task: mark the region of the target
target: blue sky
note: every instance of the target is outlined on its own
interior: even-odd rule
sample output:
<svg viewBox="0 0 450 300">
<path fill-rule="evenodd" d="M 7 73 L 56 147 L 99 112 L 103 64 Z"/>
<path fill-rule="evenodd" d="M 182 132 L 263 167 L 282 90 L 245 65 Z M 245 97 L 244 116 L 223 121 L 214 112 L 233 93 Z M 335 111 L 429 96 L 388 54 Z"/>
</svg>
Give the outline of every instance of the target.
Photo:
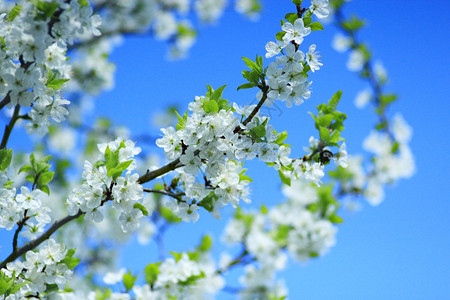
<svg viewBox="0 0 450 300">
<path fill-rule="evenodd" d="M 367 27 L 362 30 L 360 39 L 368 42 L 375 58 L 381 59 L 391 78 L 386 90 L 398 93 L 401 99 L 388 111 L 391 116 L 399 110 L 414 129 L 414 135 L 411 144 L 417 163 L 417 172 L 414 177 L 387 188 L 385 201 L 378 207 L 363 206 L 363 210 L 355 214 L 344 213 L 344 223 L 339 228 L 336 246 L 326 255 L 305 265 L 293 264 L 283 275 L 290 290 L 291 299 L 450 299 L 448 280 L 450 245 L 450 226 L 448 138 L 449 96 L 449 21 L 442 13 L 450 8 L 448 1 L 435 1 L 431 4 L 420 1 L 401 2 L 381 0 L 377 1 L 355 1 L 348 4 L 346 14 L 355 13 L 368 20 Z M 251 22 L 232 12 L 227 12 L 215 27 L 201 26 L 198 41 L 185 61 L 173 62 L 164 61 L 166 47 L 157 41 L 141 38 L 129 38 L 113 55 L 112 59 L 117 62 L 116 87 L 114 91 L 103 94 L 97 105 L 107 115 L 139 132 L 158 132 L 150 128 L 150 116 L 164 105 L 177 103 L 183 112 L 195 95 L 204 95 L 206 83 L 216 87 L 227 84 L 224 97 L 242 104 L 254 102 L 254 90 L 236 92 L 236 87 L 244 82 L 239 73 L 245 66 L 239 57 L 263 55 L 265 45 L 279 29 L 280 18 L 293 9 L 289 1 L 266 1 L 260 22 Z M 336 52 L 329 47 L 336 29 L 328 25 L 323 32 L 315 32 L 305 39 L 305 46 L 315 42 L 322 55 L 323 68 L 312 76 L 313 92 L 311 99 L 301 106 L 288 109 L 279 103 L 280 110 L 272 113 L 273 124 L 278 131 L 289 130 L 289 142 L 297 147 L 298 154 L 314 130 L 308 111 L 315 111 L 315 106 L 328 99 L 335 91 L 343 89 L 340 111 L 348 113 L 347 127 L 343 134 L 347 139 L 349 153 L 358 154 L 361 150 L 362 141 L 376 121 L 370 109 L 358 110 L 353 105 L 354 96 L 367 85 L 344 68 L 348 56 Z M 262 203 L 272 205 L 281 199 L 277 174 L 256 162 L 251 164 L 250 173 L 254 177 L 252 198 L 254 207 Z M 220 233 L 223 222 L 214 220 L 203 214 L 196 225 L 187 224 L 168 232 L 168 246 L 180 251 L 193 244 L 201 231 Z M 130 254 L 137 250 L 131 245 L 124 256 L 124 262 L 134 264 Z M 233 299 L 233 296 L 223 295 L 223 299 Z"/>
<path fill-rule="evenodd" d="M 339 228 L 336 246 L 326 255 L 305 265 L 294 263 L 282 274 L 290 291 L 290 299 L 450 299 L 448 283 L 450 260 L 449 146 L 449 83 L 449 39 L 450 25 L 446 13 L 450 8 L 450 2 L 443 0 L 430 2 L 418 1 L 359 0 L 349 3 L 345 11 L 347 16 L 353 12 L 368 20 L 367 27 L 362 30 L 360 39 L 368 42 L 375 58 L 381 59 L 391 78 L 386 90 L 398 93 L 401 99 L 388 111 L 391 116 L 399 110 L 415 131 L 411 145 L 416 159 L 417 171 L 414 177 L 387 188 L 385 201 L 378 207 L 363 206 L 363 210 L 354 214 L 343 213 L 344 222 Z M 181 111 L 185 111 L 189 102 L 197 95 L 204 95 L 207 84 L 217 87 L 227 84 L 223 97 L 241 104 L 254 102 L 256 90 L 236 91 L 237 86 L 245 82 L 240 73 L 245 67 L 241 58 L 265 54 L 264 46 L 280 29 L 280 19 L 294 8 L 290 0 L 276 1 L 265 0 L 263 12 L 258 22 L 252 22 L 229 10 L 215 26 L 200 26 L 199 38 L 187 59 L 175 62 L 164 60 L 167 48 L 163 43 L 144 37 L 127 37 L 123 45 L 115 50 L 111 58 L 117 64 L 116 85 L 114 90 L 103 93 L 96 102 L 96 115 L 110 117 L 117 124 L 127 125 L 133 133 L 159 134 L 159 130 L 151 126 L 151 116 L 171 104 L 178 104 Z M 315 111 L 317 105 L 327 100 L 338 90 L 344 90 L 340 110 L 349 114 L 344 133 L 350 154 L 360 154 L 362 141 L 376 121 L 370 109 L 358 110 L 353 105 L 354 96 L 367 85 L 344 67 L 348 56 L 335 52 L 330 45 L 336 28 L 327 25 L 324 32 L 315 32 L 304 39 L 304 48 L 315 42 L 322 55 L 323 68 L 310 77 L 313 81 L 313 91 L 311 99 L 303 105 L 289 109 L 278 103 L 279 110 L 272 112 L 272 123 L 278 131 L 289 130 L 288 142 L 296 147 L 294 153 L 300 154 L 310 135 L 315 134 L 313 122 L 307 111 Z M 277 173 L 257 162 L 251 162 L 248 173 L 253 177 L 252 190 L 253 205 L 242 204 L 244 208 L 255 208 L 262 204 L 273 205 L 282 199 Z M 219 235 L 225 220 L 217 221 L 204 213 L 196 224 L 187 224 L 168 230 L 167 248 L 176 251 L 188 250 L 196 244 L 202 231 Z M 140 250 L 148 262 L 156 260 L 155 247 L 138 248 L 130 244 L 123 255 L 123 263 L 138 271 L 142 266 L 142 257 L 135 254 Z M 220 240 L 216 238 L 215 254 L 221 252 Z M 225 294 L 219 299 L 234 299 Z M 154 148 L 161 155 L 162 150 Z"/>
</svg>

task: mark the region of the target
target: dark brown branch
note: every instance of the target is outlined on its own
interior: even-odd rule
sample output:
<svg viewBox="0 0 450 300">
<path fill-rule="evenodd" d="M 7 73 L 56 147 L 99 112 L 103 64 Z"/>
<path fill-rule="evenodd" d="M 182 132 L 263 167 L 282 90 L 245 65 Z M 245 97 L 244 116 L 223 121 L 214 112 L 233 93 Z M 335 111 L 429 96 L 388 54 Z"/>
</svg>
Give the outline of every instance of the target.
<svg viewBox="0 0 450 300">
<path fill-rule="evenodd" d="M 79 210 L 77 214 L 72 216 L 67 216 L 60 220 L 55 222 L 47 231 L 37 238 L 29 242 L 17 250 L 12 252 L 4 261 L 0 263 L 0 269 L 5 268 L 7 263 L 11 262 L 15 260 L 19 257 L 23 255 L 27 252 L 35 248 L 50 237 L 53 233 L 64 225 L 73 220 L 79 217 L 85 213 Z"/>
<path fill-rule="evenodd" d="M 20 107 L 21 106 L 17 104 L 14 110 L 14 112 L 9 124 L 6 126 L 5 127 L 5 128 L 2 140 L 0 145 L 0 149 L 2 149 L 6 148 L 7 143 L 13 128 L 19 116 Z"/>
</svg>

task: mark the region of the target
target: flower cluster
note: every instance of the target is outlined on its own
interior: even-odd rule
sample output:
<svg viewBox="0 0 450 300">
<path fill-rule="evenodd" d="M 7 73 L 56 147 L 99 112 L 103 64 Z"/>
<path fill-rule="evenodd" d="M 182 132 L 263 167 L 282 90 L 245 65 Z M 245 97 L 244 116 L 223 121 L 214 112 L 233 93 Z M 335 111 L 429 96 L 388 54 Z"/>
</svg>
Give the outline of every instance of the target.
<svg viewBox="0 0 450 300">
<path fill-rule="evenodd" d="M 365 191 L 365 196 L 372 205 L 378 205 L 384 198 L 383 186 L 388 183 L 392 183 L 402 178 L 409 178 L 414 174 L 415 170 L 414 158 L 408 144 L 411 138 L 412 130 L 400 114 L 397 114 L 394 118 L 392 126 L 392 131 L 393 137 L 390 136 L 388 132 L 372 131 L 370 135 L 366 138 L 363 145 L 366 150 L 374 154 L 373 165 L 367 177 L 367 187 Z"/>
<path fill-rule="evenodd" d="M 30 239 L 34 238 L 43 232 L 45 226 L 51 222 L 50 212 L 50 208 L 43 206 L 42 202 L 47 195 L 45 193 L 38 189 L 31 191 L 26 187 L 22 185 L 21 192 L 15 198 L 11 197 L 13 190 L 4 190 L 6 198 L 1 198 L 0 207 L 0 226 L 10 230 L 17 224 L 23 222 L 26 230 L 21 233 L 24 237 Z"/>
<path fill-rule="evenodd" d="M 99 222 L 103 220 L 104 216 L 102 210 L 103 204 L 107 201 L 112 200 L 112 205 L 120 213 L 119 220 L 124 231 L 132 231 L 137 228 L 140 219 L 146 211 L 145 207 L 141 204 L 143 197 L 143 188 L 138 182 L 138 174 L 130 172 L 137 166 L 132 158 L 142 150 L 134 145 L 130 140 L 123 141 L 120 137 L 114 141 L 109 143 L 99 144 L 98 147 L 102 155 L 97 164 L 93 165 L 89 162 L 85 161 L 82 177 L 84 181 L 80 188 L 74 190 L 69 196 L 67 202 L 69 215 L 76 215 L 80 210 L 86 214 L 85 218 Z M 126 170 L 125 176 L 121 175 Z"/>
<path fill-rule="evenodd" d="M 296 259 L 304 262 L 314 257 L 321 256 L 327 252 L 335 243 L 335 236 L 337 229 L 330 220 L 334 218 L 337 205 L 333 200 L 325 206 L 323 196 L 325 191 L 318 192 L 317 188 L 307 182 L 298 180 L 292 182 L 291 186 L 284 186 L 283 190 L 288 201 L 268 210 L 264 207 L 260 213 L 243 213 L 239 211 L 227 226 L 224 235 L 224 240 L 228 243 L 243 243 L 247 252 L 258 262 L 258 268 L 247 266 L 245 276 L 240 280 L 247 287 L 243 294 L 250 293 L 255 294 L 255 291 L 273 292 L 278 289 L 283 294 L 282 286 L 274 287 L 274 273 L 285 268 L 287 257 L 286 252 Z"/>
<path fill-rule="evenodd" d="M 282 101 L 286 101 L 286 105 L 290 107 L 294 104 L 299 105 L 309 98 L 311 93 L 308 87 L 313 83 L 307 81 L 307 72 L 319 70 L 323 64 L 318 60 L 320 56 L 316 50 L 316 44 L 311 45 L 306 55 L 298 48 L 303 41 L 303 38 L 311 33 L 311 27 L 305 26 L 303 18 L 297 18 L 295 21 L 289 20 L 282 25 L 282 37 L 276 43 L 271 41 L 266 44 L 266 58 L 273 57 L 281 53 L 284 54 L 277 57 L 275 61 L 270 64 L 266 73 L 268 85 L 270 88 L 267 98 L 266 104 L 270 106 L 278 99 Z M 329 2 L 326 0 L 322 1 L 313 1 L 310 11 L 320 18 L 327 16 L 328 12 L 325 8 Z M 261 99 L 263 93 L 259 92 L 257 97 Z"/>
<path fill-rule="evenodd" d="M 0 18 L 0 35 L 2 39 L 2 45 L 0 49 L 0 97 L 2 101 L 2 106 L 14 107 L 18 105 L 32 108 L 30 113 L 31 123 L 27 124 L 28 133 L 36 132 L 43 136 L 47 131 L 50 117 L 57 122 L 63 121 L 67 112 L 64 106 L 70 103 L 60 95 L 59 89 L 69 79 L 65 53 L 69 45 L 82 36 L 88 34 L 99 35 L 100 33 L 97 28 L 101 22 L 98 16 L 92 15 L 92 8 L 88 5 L 82 5 L 79 0 L 67 1 L 59 0 L 51 2 L 38 1 L 34 2 L 22 2 L 12 8 L 7 16 L 3 15 Z"/>
<path fill-rule="evenodd" d="M 59 293 L 52 291 L 50 287 L 54 285 L 61 290 L 65 288 L 66 284 L 71 277 L 73 272 L 69 268 L 75 258 L 72 258 L 73 253 L 69 253 L 65 247 L 51 238 L 46 244 L 37 251 L 27 251 L 23 261 L 17 261 L 7 264 L 7 268 L 2 270 L 9 278 L 14 277 L 18 286 L 20 289 L 5 299 L 24 299 L 28 298 L 39 297 L 39 294 L 46 293 L 49 298 L 52 293 L 54 297 Z"/>
</svg>

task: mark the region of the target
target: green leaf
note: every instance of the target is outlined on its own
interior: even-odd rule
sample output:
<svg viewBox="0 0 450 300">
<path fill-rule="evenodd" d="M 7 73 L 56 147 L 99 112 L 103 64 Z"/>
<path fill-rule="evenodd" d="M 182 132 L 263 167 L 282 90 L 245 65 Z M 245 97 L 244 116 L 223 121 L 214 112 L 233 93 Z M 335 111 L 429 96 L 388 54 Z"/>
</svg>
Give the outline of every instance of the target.
<svg viewBox="0 0 450 300">
<path fill-rule="evenodd" d="M 176 125 L 176 129 L 179 130 L 183 129 L 185 127 L 188 116 L 188 109 L 184 114 L 182 118 L 177 111 L 174 111 L 177 116 L 178 120 L 178 124 Z"/>
<path fill-rule="evenodd" d="M 177 223 L 181 221 L 183 219 L 178 218 L 170 209 L 165 207 L 161 207 L 160 212 L 161 210 L 161 215 L 168 221 L 166 222 L 173 223 Z"/>
<path fill-rule="evenodd" d="M 285 15 L 285 19 L 288 21 L 292 24 L 294 24 L 294 23 L 298 18 L 298 17 L 297 13 L 289 13 Z"/>
<path fill-rule="evenodd" d="M 209 97 L 213 100 L 216 100 L 217 101 L 222 98 L 222 95 L 224 88 L 227 86 L 225 85 L 222 86 L 217 89 L 218 90 L 213 91 L 212 95 Z"/>
<path fill-rule="evenodd" d="M 141 210 L 141 211 L 144 216 L 148 216 L 149 215 L 148 211 L 143 205 L 139 203 L 135 203 L 133 207 L 138 209 Z"/>
<path fill-rule="evenodd" d="M 128 293 L 133 287 L 135 280 L 136 282 L 137 276 L 133 276 L 131 273 L 131 271 L 127 272 L 129 273 L 124 274 L 123 278 L 123 282 L 125 287 Z"/>
<path fill-rule="evenodd" d="M 339 223 L 343 223 L 343 219 L 338 216 L 334 214 L 330 216 L 328 217 L 330 218 L 328 218 L 330 222 L 337 224 Z"/>
<path fill-rule="evenodd" d="M 15 273 L 13 273 L 12 279 L 2 272 L 4 271 L 0 271 L 0 295 L 5 295 L 5 294 L 14 284 Z"/>
<path fill-rule="evenodd" d="M 29 174 L 24 178 L 27 180 L 31 182 L 32 183 L 34 183 L 35 179 L 35 175 L 33 174 Z"/>
<path fill-rule="evenodd" d="M 332 111 L 336 110 L 338 104 L 342 96 L 342 91 L 340 90 L 333 95 L 328 104 L 328 107 L 333 110 Z"/>
<path fill-rule="evenodd" d="M 3 173 L 10 164 L 12 159 L 12 149 L 0 149 L 0 171 L 3 171 Z"/>
<path fill-rule="evenodd" d="M 206 209 L 206 210 L 210 212 L 213 211 L 214 207 L 214 203 L 218 198 L 213 191 L 200 201 L 199 205 Z"/>
<path fill-rule="evenodd" d="M 353 15 L 351 18 L 343 22 L 342 25 L 347 31 L 356 31 L 358 30 L 364 26 L 365 22 L 357 17 L 358 16 Z"/>
<path fill-rule="evenodd" d="M 149 283 L 151 285 L 156 282 L 158 275 L 160 272 L 159 267 L 160 263 L 151 263 L 145 267 L 145 278 L 148 284 Z"/>
<path fill-rule="evenodd" d="M 212 244 L 212 239 L 210 235 L 204 235 L 202 239 L 201 244 L 197 247 L 199 251 L 204 252 L 208 251 L 211 248 Z"/>
<path fill-rule="evenodd" d="M 281 31 L 277 33 L 275 37 L 276 37 L 277 40 L 282 41 L 283 41 L 283 37 L 284 37 L 286 33 L 285 31 Z"/>
<path fill-rule="evenodd" d="M 173 255 L 177 263 L 182 257 L 182 253 L 172 252 L 168 252 Z"/>
<path fill-rule="evenodd" d="M 328 140 L 329 143 L 335 143 L 339 142 L 342 138 L 340 136 L 340 131 L 336 130 L 334 130 L 330 136 Z"/>
<path fill-rule="evenodd" d="M 255 71 L 260 74 L 262 73 L 262 68 L 255 62 L 245 57 L 242 57 L 242 58 L 247 66 L 248 67 L 253 71 Z"/>
<path fill-rule="evenodd" d="M 381 96 L 381 102 L 385 105 L 389 104 L 393 102 L 397 99 L 397 95 L 395 94 L 384 94 L 382 95 Z"/>
<path fill-rule="evenodd" d="M 42 15 L 42 17 L 47 18 L 53 16 L 54 12 L 59 8 L 59 4 L 55 2 L 51 2 L 39 1 L 35 4 L 36 7 Z"/>
<path fill-rule="evenodd" d="M 243 89 L 247 89 L 252 88 L 257 86 L 253 83 L 246 83 L 241 85 L 236 89 L 238 90 Z"/>
<path fill-rule="evenodd" d="M 268 208 L 266 206 L 262 205 L 261 204 L 260 210 L 263 215 L 267 214 L 268 212 Z"/>
<path fill-rule="evenodd" d="M 281 181 L 285 184 L 289 186 L 291 185 L 291 178 L 286 176 L 281 170 L 279 170 L 279 174 Z"/>
<path fill-rule="evenodd" d="M 306 13 L 304 18 L 303 16 L 303 18 L 304 26 L 307 27 L 308 27 L 308 25 L 312 22 L 312 18 L 310 16 L 306 16 Z M 309 13 L 309 10 L 308 11 Z"/>
<path fill-rule="evenodd" d="M 202 107 L 206 113 L 215 113 L 219 112 L 219 107 L 217 102 L 216 101 L 211 99 L 212 100 L 205 100 L 203 103 Z"/>
<path fill-rule="evenodd" d="M 65 257 L 61 262 L 67 265 L 67 267 L 71 270 L 72 270 L 79 264 L 80 260 L 80 259 L 72 256 L 76 253 L 76 249 L 69 249 Z"/>
<path fill-rule="evenodd" d="M 323 30 L 324 30 L 324 29 L 323 25 L 319 22 L 315 22 L 311 23 L 308 27 L 310 27 L 312 31 Z"/>
<path fill-rule="evenodd" d="M 301 5 L 301 4 L 303 0 L 292 0 L 292 2 L 296 5 Z"/>
<path fill-rule="evenodd" d="M 17 16 L 20 14 L 22 7 L 19 5 L 17 5 L 13 7 L 6 18 L 7 21 L 12 22 L 15 18 Z"/>
<path fill-rule="evenodd" d="M 18 291 L 24 286 L 30 283 L 31 283 L 31 281 L 27 281 L 29 280 L 16 284 L 14 284 L 12 288 L 8 291 L 8 294 L 12 295 L 16 293 Z"/>
<path fill-rule="evenodd" d="M 331 114 L 324 114 L 326 115 L 319 116 L 317 120 L 318 125 L 321 126 L 326 127 L 330 126 L 331 123 L 333 119 L 333 115 Z"/>
<path fill-rule="evenodd" d="M 50 172 L 41 173 L 38 179 L 38 186 L 42 186 L 46 185 L 51 182 L 54 176 L 55 172 L 52 171 Z"/>
<path fill-rule="evenodd" d="M 318 257 L 320 255 L 318 253 L 314 252 L 310 252 L 309 256 L 312 258 Z"/>
<path fill-rule="evenodd" d="M 243 181 L 247 181 L 252 182 L 251 176 L 250 178 L 249 176 L 242 174 L 239 175 L 240 182 Z"/>
<path fill-rule="evenodd" d="M 282 145 L 284 140 L 286 139 L 288 135 L 287 131 L 283 131 L 283 132 L 277 134 L 277 141 L 276 139 L 275 143 L 281 146 Z"/>
<path fill-rule="evenodd" d="M 320 139 L 325 142 L 327 142 L 330 136 L 330 130 L 329 132 L 328 128 L 321 126 L 319 126 Z"/>
<path fill-rule="evenodd" d="M 46 86 L 49 88 L 53 88 L 51 89 L 57 90 L 61 89 L 61 88 L 65 82 L 69 81 L 71 79 L 65 79 L 59 78 L 61 79 L 53 79 L 53 80 L 49 82 L 47 80 Z"/>
<path fill-rule="evenodd" d="M 44 192 L 48 194 L 49 195 L 50 195 L 50 191 L 48 186 L 46 185 L 42 185 L 44 186 L 40 186 L 39 189 Z"/>
</svg>

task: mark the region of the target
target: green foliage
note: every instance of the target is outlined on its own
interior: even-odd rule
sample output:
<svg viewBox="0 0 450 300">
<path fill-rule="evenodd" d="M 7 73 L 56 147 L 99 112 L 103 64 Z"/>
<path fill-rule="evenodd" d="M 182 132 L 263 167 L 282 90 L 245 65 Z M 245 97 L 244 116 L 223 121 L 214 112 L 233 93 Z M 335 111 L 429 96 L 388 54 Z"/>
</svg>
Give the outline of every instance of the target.
<svg viewBox="0 0 450 300">
<path fill-rule="evenodd" d="M 222 94 L 224 89 L 226 85 L 220 87 L 216 90 L 215 90 L 209 85 L 207 85 L 208 90 L 206 94 L 206 96 L 203 100 L 203 104 L 202 107 L 206 113 L 218 113 L 220 110 L 225 109 L 223 110 L 228 110 L 232 109 L 227 100 L 222 98 Z"/>
<path fill-rule="evenodd" d="M 312 31 L 323 30 L 324 30 L 323 25 L 319 22 L 314 22 L 308 25 L 310 26 L 307 27 L 310 27 Z"/>
<path fill-rule="evenodd" d="M 178 120 L 178 124 L 176 125 L 176 129 L 179 130 L 185 128 L 188 116 L 188 111 L 187 109 L 183 116 L 180 116 L 178 112 L 176 111 L 174 111 L 177 116 Z"/>
<path fill-rule="evenodd" d="M 253 140 L 257 142 L 261 142 L 265 141 L 266 131 L 266 127 L 269 119 L 267 118 L 266 118 L 263 123 L 259 124 L 259 119 L 256 119 L 256 121 L 258 125 L 254 127 L 249 130 L 249 134 L 252 138 Z"/>
<path fill-rule="evenodd" d="M 172 223 L 177 223 L 181 221 L 183 219 L 178 218 L 170 209 L 165 207 L 161 207 L 160 210 L 161 215 L 167 222 Z"/>
<path fill-rule="evenodd" d="M 50 191 L 48 185 L 53 179 L 55 172 L 53 171 L 49 171 L 51 165 L 48 163 L 52 156 L 43 157 L 40 161 L 37 161 L 33 153 L 30 156 L 30 165 L 25 165 L 20 168 L 18 173 L 24 172 L 28 173 L 25 178 L 32 183 L 36 188 L 41 190 L 50 195 Z"/>
<path fill-rule="evenodd" d="M 12 158 L 12 149 L 0 149 L 0 171 L 5 172 L 6 168 L 7 169 L 11 162 Z"/>
<path fill-rule="evenodd" d="M 198 205 L 206 209 L 207 211 L 212 212 L 214 208 L 214 203 L 217 199 L 218 201 L 218 196 L 213 192 L 215 191 L 211 191 L 206 197 L 201 200 Z"/>
<path fill-rule="evenodd" d="M 365 21 L 361 19 L 354 15 L 347 20 L 345 20 L 342 24 L 343 28 L 348 31 L 352 32 L 356 31 L 360 29 L 365 25 Z"/>
<path fill-rule="evenodd" d="M 212 246 L 212 237 L 209 235 L 204 235 L 199 246 L 198 245 L 197 250 L 201 252 L 205 252 L 209 250 Z"/>
<path fill-rule="evenodd" d="M 69 81 L 71 79 L 57 78 L 57 73 L 53 73 L 52 70 L 49 69 L 47 75 L 47 79 L 46 86 L 55 90 L 59 90 L 65 82 Z"/>
<path fill-rule="evenodd" d="M 15 272 L 13 272 L 12 277 L 9 277 L 0 270 L 0 295 L 4 296 L 4 298 L 17 292 L 20 288 L 29 283 L 31 282 L 29 281 L 25 281 L 21 283 L 16 284 L 15 279 Z"/>
<path fill-rule="evenodd" d="M 250 176 L 245 175 L 245 171 L 248 169 L 244 169 L 239 175 L 240 181 L 246 181 L 253 182 L 253 181 Z"/>
<path fill-rule="evenodd" d="M 283 183 L 289 186 L 291 185 L 291 178 L 285 175 L 283 171 L 281 170 L 279 170 L 279 176 L 282 182 Z"/>
<path fill-rule="evenodd" d="M 145 276 L 146 282 L 150 284 L 151 285 L 155 283 L 157 279 L 159 272 L 160 274 L 159 265 L 162 263 L 150 263 L 152 264 L 148 264 L 145 268 Z"/>
<path fill-rule="evenodd" d="M 69 249 L 65 257 L 61 262 L 67 265 L 70 270 L 72 270 L 79 264 L 80 260 L 80 259 L 72 256 L 76 253 L 76 249 Z"/>
<path fill-rule="evenodd" d="M 148 216 L 149 215 L 148 211 L 143 205 L 139 203 L 135 203 L 133 207 L 139 209 L 142 213 L 144 216 Z"/>
<path fill-rule="evenodd" d="M 9 13 L 7 17 L 6 18 L 7 21 L 12 22 L 15 18 L 16 17 L 20 14 L 22 8 L 21 5 L 15 5 Z"/>
<path fill-rule="evenodd" d="M 125 287 L 127 292 L 131 290 L 132 289 L 137 278 L 137 276 L 133 276 L 130 270 L 129 272 L 123 275 L 123 283 Z"/>
<path fill-rule="evenodd" d="M 245 83 L 241 85 L 237 88 L 238 90 L 242 89 L 251 88 L 259 85 L 260 80 L 264 80 L 263 60 L 263 56 L 256 56 L 255 62 L 245 57 L 242 57 L 242 58 L 247 66 L 250 70 L 251 71 L 246 70 L 242 71 L 243 77 L 248 80 L 248 83 Z"/>
<path fill-rule="evenodd" d="M 48 18 L 52 17 L 57 9 L 59 8 L 59 4 L 57 2 L 53 2 L 39 1 L 34 0 L 33 2 L 32 0 L 33 5 L 36 7 L 37 11 L 37 17 L 35 17 L 39 20 L 45 20 Z"/>
<path fill-rule="evenodd" d="M 343 93 L 339 91 L 334 94 L 327 104 L 321 104 L 317 106 L 318 112 L 317 116 L 310 112 L 310 114 L 315 121 L 315 128 L 319 130 L 320 139 L 324 146 L 338 146 L 337 142 L 344 140 L 340 135 L 341 131 L 344 129 L 343 122 L 346 118 L 346 114 L 336 111 L 337 106 Z"/>
<path fill-rule="evenodd" d="M 108 145 L 105 151 L 105 164 L 107 171 L 107 176 L 112 177 L 114 181 L 115 180 L 129 167 L 132 162 L 132 160 L 121 162 L 120 163 L 119 156 L 120 149 L 121 149 L 126 147 L 124 141 L 122 141 L 117 150 L 113 152 L 110 149 Z"/>
<path fill-rule="evenodd" d="M 294 23 L 298 18 L 298 17 L 297 13 L 289 13 L 285 15 L 285 19 L 291 23 L 294 24 Z"/>
</svg>

